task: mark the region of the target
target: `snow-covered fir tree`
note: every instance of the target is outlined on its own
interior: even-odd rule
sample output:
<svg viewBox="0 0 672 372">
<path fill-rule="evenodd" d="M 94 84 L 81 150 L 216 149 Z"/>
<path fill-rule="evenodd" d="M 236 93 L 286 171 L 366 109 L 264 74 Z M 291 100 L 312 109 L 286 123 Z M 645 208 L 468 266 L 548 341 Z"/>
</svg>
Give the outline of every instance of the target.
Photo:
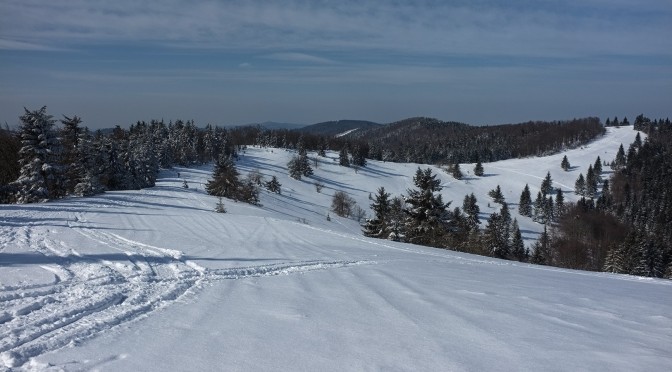
<svg viewBox="0 0 672 372">
<path fill-rule="evenodd" d="M 519 214 L 523 216 L 532 217 L 533 213 L 532 212 L 532 204 L 531 195 L 528 184 L 526 184 L 521 194 L 519 201 Z"/>
<path fill-rule="evenodd" d="M 450 222 L 450 214 L 447 210 L 451 202 L 444 203 L 441 196 L 438 192 L 442 189 L 439 181 L 429 168 L 422 170 L 418 167 L 413 180 L 417 189 L 413 190 L 407 190 L 408 195 L 405 199 L 407 206 L 404 212 L 407 214 L 406 227 L 406 240 L 411 243 L 434 246 L 443 246 L 448 223 Z"/>
<path fill-rule="evenodd" d="M 370 206 L 374 214 L 373 218 L 367 219 L 363 227 L 363 232 L 365 236 L 385 239 L 389 237 L 390 233 L 390 225 L 389 216 L 391 207 L 390 204 L 390 194 L 385 191 L 384 187 L 379 187 L 373 199 L 373 202 Z"/>
<path fill-rule="evenodd" d="M 19 153 L 20 174 L 16 182 L 18 189 L 16 199 L 18 203 L 27 203 L 40 202 L 60 197 L 66 194 L 66 187 L 60 160 L 60 143 L 54 128 L 55 121 L 52 116 L 48 115 L 45 106 L 38 110 L 32 111 L 25 109 L 25 113 L 20 118 L 20 126 L 19 130 L 22 146 Z"/>
</svg>

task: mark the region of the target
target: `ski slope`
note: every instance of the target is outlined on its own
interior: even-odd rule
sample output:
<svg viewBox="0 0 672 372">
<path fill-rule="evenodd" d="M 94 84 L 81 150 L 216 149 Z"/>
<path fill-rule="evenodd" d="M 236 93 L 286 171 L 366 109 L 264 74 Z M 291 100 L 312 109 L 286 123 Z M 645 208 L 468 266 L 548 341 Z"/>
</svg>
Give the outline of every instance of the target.
<svg viewBox="0 0 672 372">
<path fill-rule="evenodd" d="M 261 207 L 224 200 L 228 214 L 213 213 L 216 199 L 203 192 L 212 167 L 180 168 L 163 171 L 155 187 L 136 191 L 111 192 L 91 198 L 71 198 L 43 204 L 0 206 L 0 369 L 33 370 L 99 370 L 103 371 L 218 370 L 237 371 L 262 370 L 329 371 L 356 370 L 499 370 L 522 371 L 556 370 L 663 371 L 672 364 L 672 281 L 537 266 L 363 237 L 357 222 L 330 214 L 331 195 L 337 190 L 347 191 L 359 205 L 368 209 L 368 196 L 381 185 L 396 196 L 413 187 L 412 178 L 418 165 L 374 162 L 357 171 L 338 166 L 336 152 L 318 160 L 313 177 L 298 181 L 287 178 L 286 163 L 293 154 L 284 150 L 249 148 L 236 165 L 241 172 L 258 171 L 267 178 L 275 174 L 282 184 L 282 195 L 261 192 Z M 557 187 L 572 190 L 575 178 L 599 157 L 612 160 L 620 142 L 626 146 L 635 138 L 633 128 L 609 128 L 607 135 L 585 147 L 565 152 L 574 168 L 568 173 L 560 169 L 562 154 L 484 164 L 486 176 L 457 181 L 437 169 L 443 185 L 444 200 L 454 200 L 452 207 L 459 206 L 465 194 L 475 192 L 484 218 L 496 209 L 486 193 L 499 183 L 530 244 L 543 227 L 517 214 L 514 205 L 527 182 L 535 195 L 543 177 L 550 171 Z M 462 164 L 462 171 L 473 169 L 473 165 Z M 318 194 L 315 181 L 325 186 Z M 186 179 L 189 189 L 180 187 Z"/>
</svg>

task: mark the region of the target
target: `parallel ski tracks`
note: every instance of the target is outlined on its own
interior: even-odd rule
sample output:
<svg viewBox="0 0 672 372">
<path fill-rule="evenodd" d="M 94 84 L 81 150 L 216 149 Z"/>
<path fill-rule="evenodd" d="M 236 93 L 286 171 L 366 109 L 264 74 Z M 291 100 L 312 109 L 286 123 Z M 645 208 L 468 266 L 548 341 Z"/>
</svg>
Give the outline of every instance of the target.
<svg viewBox="0 0 672 372">
<path fill-rule="evenodd" d="M 0 287 L 0 367 L 11 368 L 21 366 L 31 358 L 89 338 L 107 330 L 136 320 L 177 301 L 190 291 L 220 280 L 234 280 L 255 277 L 295 274 L 376 263 L 372 261 L 326 261 L 322 260 L 285 262 L 264 265 L 218 269 L 209 269 L 189 260 L 179 251 L 150 245 L 92 227 L 78 215 L 68 226 L 94 243 L 119 254 L 94 256 L 82 254 L 62 242 L 51 239 L 48 234 L 34 232 L 30 226 L 22 227 L 20 233 L 9 236 L 15 243 L 49 257 L 52 263 L 40 265 L 45 269 L 52 272 L 56 278 L 52 284 Z"/>
</svg>

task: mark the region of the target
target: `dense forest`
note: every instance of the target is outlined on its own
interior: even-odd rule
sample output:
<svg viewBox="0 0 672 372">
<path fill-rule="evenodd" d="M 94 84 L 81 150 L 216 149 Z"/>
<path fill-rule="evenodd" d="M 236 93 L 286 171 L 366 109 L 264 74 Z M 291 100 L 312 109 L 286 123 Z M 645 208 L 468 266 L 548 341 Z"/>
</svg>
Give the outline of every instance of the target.
<svg viewBox="0 0 672 372">
<path fill-rule="evenodd" d="M 604 132 L 604 127 L 596 117 L 559 122 L 534 122 L 512 125 L 477 127 L 425 118 L 414 118 L 337 137 L 289 130 L 267 130 L 259 126 L 224 128 L 209 125 L 201 129 L 192 121 L 164 121 L 138 122 L 125 129 L 118 126 L 108 133 L 90 132 L 77 116 L 55 119 L 43 108 L 34 111 L 26 110 L 16 131 L 0 127 L 0 203 L 34 203 L 63 197 L 92 195 L 109 190 L 136 189 L 153 186 L 159 169 L 213 162 L 216 168 L 206 188 L 211 195 L 257 204 L 261 185 L 273 192 L 281 192 L 277 179 L 264 183 L 252 173 L 241 180 L 234 161 L 246 145 L 291 149 L 297 154 L 288 165 L 290 176 L 297 179 L 313 175 L 306 152 L 313 151 L 322 157 L 327 149 L 339 152 L 339 165 L 358 168 L 366 166 L 366 159 L 440 164 L 448 164 L 452 176 L 460 178 L 459 162 L 476 162 L 475 174 L 482 162 L 518 157 L 543 155 L 582 145 Z M 633 126 L 649 135 L 645 141 L 638 137 L 626 152 L 621 146 L 616 159 L 599 159 L 576 181 L 576 193 L 583 197 L 577 204 L 564 203 L 562 192 L 553 189 L 549 172 L 535 198 L 527 187 L 522 190 L 518 213 L 545 225 L 544 232 L 531 249 L 525 249 L 517 222 L 498 187 L 488 194 L 502 208 L 491 215 L 481 227 L 475 195 L 466 195 L 462 204 L 451 209 L 451 202 L 442 201 L 439 183 L 429 169 L 418 169 L 414 178 L 416 189 L 409 189 L 406 195 L 392 196 L 380 187 L 371 206 L 374 215 L 363 223 L 363 234 L 372 237 L 403 241 L 501 258 L 577 269 L 615 272 L 657 277 L 672 277 L 672 193 L 668 192 L 672 179 L 672 126 L 669 120 L 651 120 L 640 114 Z M 345 199 L 334 201 L 335 214 L 363 216 L 362 210 Z M 615 171 L 610 179 L 602 179 L 602 166 L 609 166 Z M 628 125 L 627 119 L 606 120 L 605 125 Z M 570 166 L 566 158 L 559 167 L 566 169 Z M 216 209 L 225 212 L 221 199 Z"/>
<path fill-rule="evenodd" d="M 517 124 L 490 126 L 475 126 L 454 122 L 446 122 L 429 118 L 412 118 L 364 131 L 356 131 L 345 138 L 366 139 L 370 152 L 370 159 L 398 162 L 412 162 L 426 164 L 446 164 L 484 162 L 531 156 L 541 156 L 582 145 L 604 133 L 604 129 L 598 118 L 589 118 L 549 122 L 530 122 Z"/>
</svg>

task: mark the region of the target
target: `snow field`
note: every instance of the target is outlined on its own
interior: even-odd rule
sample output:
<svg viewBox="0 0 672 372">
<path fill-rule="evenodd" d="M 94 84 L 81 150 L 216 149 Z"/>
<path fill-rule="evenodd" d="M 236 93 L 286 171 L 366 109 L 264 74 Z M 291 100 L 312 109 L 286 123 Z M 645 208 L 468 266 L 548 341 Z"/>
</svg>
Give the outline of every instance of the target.
<svg viewBox="0 0 672 372">
<path fill-rule="evenodd" d="M 330 214 L 331 195 L 338 190 L 346 191 L 368 211 L 368 195 L 381 186 L 396 196 L 413 187 L 412 178 L 418 165 L 374 162 L 358 171 L 338 166 L 336 152 L 318 160 L 314 177 L 297 181 L 287 177 L 286 163 L 293 154 L 284 150 L 249 148 L 236 165 L 243 174 L 257 169 L 267 180 L 275 174 L 282 185 L 282 195 L 261 192 L 261 207 L 225 200 L 227 214 L 213 213 L 217 199 L 203 192 L 212 167 L 184 168 L 163 171 L 155 188 L 135 191 L 111 192 L 91 198 L 71 198 L 45 204 L 0 206 L 0 367 L 22 370 L 339 370 L 496 370 L 527 371 L 550 370 L 665 370 L 671 365 L 672 317 L 672 281 L 567 270 L 525 264 L 363 237 L 357 222 Z M 565 173 L 559 168 L 563 154 L 540 158 L 518 159 L 484 164 L 486 176 L 457 181 L 436 168 L 443 185 L 444 200 L 453 200 L 451 207 L 460 206 L 464 195 L 475 192 L 484 219 L 499 206 L 487 199 L 487 192 L 499 184 L 513 209 L 526 182 L 534 195 L 549 169 L 557 187 L 573 188 L 574 181 L 598 156 L 610 162 L 622 142 L 626 147 L 635 137 L 631 128 L 609 128 L 606 136 L 585 147 L 565 152 L 575 169 Z M 543 227 L 513 211 L 529 244 Z M 325 184 L 321 194 L 315 190 L 315 181 Z M 573 193 L 566 193 L 566 200 L 575 200 Z M 474 165 L 462 164 L 463 173 Z M 180 187 L 186 179 L 190 188 Z"/>
</svg>

